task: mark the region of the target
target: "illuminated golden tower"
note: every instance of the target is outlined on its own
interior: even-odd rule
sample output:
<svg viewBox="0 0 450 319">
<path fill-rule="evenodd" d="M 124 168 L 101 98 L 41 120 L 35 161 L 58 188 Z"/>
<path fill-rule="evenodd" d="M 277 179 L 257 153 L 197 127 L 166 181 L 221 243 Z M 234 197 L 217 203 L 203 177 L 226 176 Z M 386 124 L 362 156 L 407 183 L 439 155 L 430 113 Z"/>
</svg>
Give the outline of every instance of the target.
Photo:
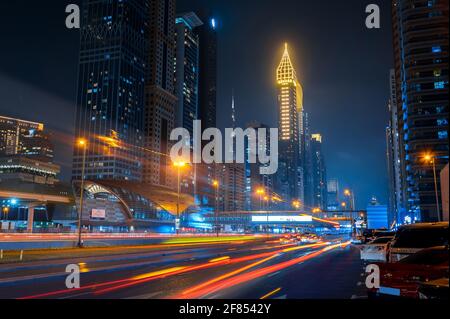
<svg viewBox="0 0 450 319">
<path fill-rule="evenodd" d="M 303 199 L 303 171 L 300 158 L 300 131 L 302 130 L 303 104 L 303 91 L 301 86 L 297 79 L 297 75 L 289 55 L 288 46 L 286 42 L 284 53 L 277 69 L 277 83 L 279 91 L 278 95 L 279 109 L 279 154 L 280 152 L 279 160 L 280 164 L 277 180 L 278 185 L 277 187 L 280 192 L 289 199 L 294 200 Z"/>
</svg>

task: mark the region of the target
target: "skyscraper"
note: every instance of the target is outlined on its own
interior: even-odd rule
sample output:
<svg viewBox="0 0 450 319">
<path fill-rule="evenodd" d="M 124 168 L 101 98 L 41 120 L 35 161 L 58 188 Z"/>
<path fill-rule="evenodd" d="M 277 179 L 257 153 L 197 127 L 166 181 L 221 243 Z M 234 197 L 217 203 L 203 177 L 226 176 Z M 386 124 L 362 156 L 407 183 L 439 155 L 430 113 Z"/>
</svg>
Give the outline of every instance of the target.
<svg viewBox="0 0 450 319">
<path fill-rule="evenodd" d="M 199 74 L 199 37 L 194 29 L 202 25 L 202 22 L 194 12 L 178 14 L 176 21 L 176 48 L 175 71 L 175 94 L 178 100 L 175 115 L 175 126 L 184 128 L 188 130 L 191 137 L 191 148 L 193 144 L 193 121 L 198 119 L 198 96 Z M 182 180 L 181 191 L 194 195 L 196 172 L 197 165 L 193 165 L 184 171 Z"/>
<path fill-rule="evenodd" d="M 397 126 L 399 137 L 402 176 L 407 204 L 407 213 L 412 220 L 435 221 L 440 219 L 437 207 L 440 199 L 436 198 L 433 171 L 432 165 L 424 160 L 424 154 L 429 153 L 434 159 L 437 171 L 441 170 L 448 161 L 448 114 L 449 110 L 448 97 L 448 39 L 449 27 L 448 23 L 449 1 L 445 0 L 416 1 L 402 0 L 392 0 L 392 11 L 395 70 L 395 87 L 397 94 L 394 104 L 397 111 Z"/>
<path fill-rule="evenodd" d="M 262 148 L 263 143 L 259 144 L 258 136 L 256 135 L 256 140 L 252 142 L 251 137 L 246 137 L 245 144 L 246 149 L 245 158 L 245 187 L 246 201 L 245 208 L 248 210 L 260 210 L 260 200 L 256 194 L 257 188 L 264 188 L 264 189 L 268 196 L 274 191 L 274 175 L 270 175 L 260 174 L 260 163 L 250 163 L 248 159 L 257 154 L 251 154 L 252 150 L 249 146 L 253 143 Z M 247 125 L 247 128 L 252 128 L 256 130 L 261 129 L 266 129 L 267 135 L 266 133 L 265 149 L 260 149 L 256 151 L 260 153 L 270 154 L 270 126 L 256 122 L 252 122 Z"/>
<path fill-rule="evenodd" d="M 135 0 L 123 1 L 95 0 L 84 0 L 82 9 L 78 88 L 75 137 L 87 139 L 86 179 L 105 179 L 140 180 L 142 176 L 142 161 L 143 123 L 145 74 L 148 61 L 146 60 L 148 12 L 149 14 L 148 1 Z M 82 149 L 74 147 L 73 178 L 80 179 L 82 168 Z M 115 139 L 114 143 L 107 142 Z"/>
<path fill-rule="evenodd" d="M 322 136 L 319 134 L 312 134 L 311 141 L 311 147 L 312 169 L 313 191 L 313 208 L 319 208 L 324 211 L 327 207 L 327 184 L 326 169 L 325 162 L 322 150 Z"/>
<path fill-rule="evenodd" d="M 144 182 L 154 185 L 165 186 L 174 188 L 176 180 L 174 170 L 169 156 L 171 144 L 170 135 L 175 126 L 175 113 L 177 100 L 174 89 L 175 34 L 175 0 L 151 0 L 150 5 L 148 62 L 149 70 L 145 85 L 145 116 L 144 123 L 146 156 L 144 168 Z"/>
<path fill-rule="evenodd" d="M 198 119 L 201 120 L 203 130 L 204 129 L 217 127 L 216 119 L 217 99 L 217 67 L 218 25 L 218 21 L 210 14 L 203 13 L 198 16 L 205 23 L 195 30 L 199 36 L 200 49 L 199 62 L 199 90 Z M 212 207 L 214 204 L 215 191 L 212 185 L 215 175 L 215 169 L 213 164 L 206 164 L 202 163 L 197 165 L 195 194 L 197 204 Z"/>
<path fill-rule="evenodd" d="M 198 101 L 199 69 L 199 38 L 198 34 L 194 32 L 194 29 L 202 25 L 202 22 L 194 12 L 178 14 L 176 21 L 176 45 L 175 80 L 175 94 L 178 100 L 176 114 L 176 126 L 186 128 L 192 137 L 193 134 L 193 121 L 197 119 L 198 115 Z"/>
<path fill-rule="evenodd" d="M 288 50 L 288 45 L 285 43 L 285 49 L 280 63 L 277 69 L 277 74 L 279 113 L 279 127 L 280 131 L 279 142 L 279 168 L 277 176 L 277 189 L 285 200 L 289 203 L 293 200 L 303 198 L 302 181 L 303 172 L 301 168 L 300 151 L 300 136 L 299 131 L 300 125 L 299 116 L 302 116 L 303 108 L 303 90 L 297 78 L 296 72 L 291 61 Z"/>
<path fill-rule="evenodd" d="M 309 116 L 308 112 L 303 112 L 303 133 L 302 137 L 303 143 L 302 158 L 304 174 L 304 207 L 313 207 L 314 202 L 313 197 L 313 191 L 314 187 L 313 182 L 312 156 L 311 147 L 311 135 L 309 125 Z"/>
</svg>

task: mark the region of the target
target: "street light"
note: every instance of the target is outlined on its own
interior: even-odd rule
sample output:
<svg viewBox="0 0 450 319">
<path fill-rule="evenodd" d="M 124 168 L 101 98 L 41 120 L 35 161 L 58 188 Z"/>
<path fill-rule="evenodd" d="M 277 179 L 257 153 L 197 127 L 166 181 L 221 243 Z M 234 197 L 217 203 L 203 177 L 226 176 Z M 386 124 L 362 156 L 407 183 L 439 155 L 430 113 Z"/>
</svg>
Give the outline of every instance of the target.
<svg viewBox="0 0 450 319">
<path fill-rule="evenodd" d="M 345 189 L 344 192 L 344 196 L 348 197 L 348 201 L 350 205 L 350 209 L 353 211 L 355 209 L 354 206 L 354 199 L 353 192 L 351 190 L 347 189 Z"/>
<path fill-rule="evenodd" d="M 216 234 L 218 238 L 220 230 L 219 228 L 218 213 L 218 206 L 219 188 L 220 184 L 218 180 L 213 180 L 213 186 L 215 189 L 215 222 Z"/>
<path fill-rule="evenodd" d="M 186 163 L 181 161 L 175 161 L 177 162 L 173 162 L 173 164 L 177 169 L 177 210 L 176 212 L 177 216 L 175 226 L 177 235 L 179 234 L 180 218 L 180 196 L 181 188 L 180 190 L 181 176 L 181 169 L 186 166 Z"/>
<path fill-rule="evenodd" d="M 85 172 L 86 160 L 87 144 L 87 140 L 81 138 L 77 141 L 77 145 L 81 148 L 83 148 L 82 167 L 81 180 L 80 201 L 80 207 L 78 219 L 78 241 L 77 245 L 80 249 L 83 246 L 82 241 L 82 224 L 83 202 L 84 190 Z"/>
<path fill-rule="evenodd" d="M 437 213 L 438 221 L 441 221 L 440 210 L 439 198 L 438 193 L 437 179 L 436 168 L 436 157 L 434 154 L 430 153 L 426 153 L 425 155 L 424 153 L 423 159 L 428 163 L 432 165 L 433 171 L 434 180 L 435 196 Z"/>
<path fill-rule="evenodd" d="M 296 209 L 300 209 L 301 205 L 300 201 L 299 200 L 295 200 L 292 202 L 292 206 Z"/>
</svg>

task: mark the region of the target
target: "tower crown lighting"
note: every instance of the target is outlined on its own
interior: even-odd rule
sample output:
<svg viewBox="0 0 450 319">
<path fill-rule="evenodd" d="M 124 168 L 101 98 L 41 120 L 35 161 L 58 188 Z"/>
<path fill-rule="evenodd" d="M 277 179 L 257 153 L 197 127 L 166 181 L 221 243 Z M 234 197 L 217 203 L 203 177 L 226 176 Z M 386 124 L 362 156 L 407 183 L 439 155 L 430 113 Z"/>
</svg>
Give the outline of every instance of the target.
<svg viewBox="0 0 450 319">
<path fill-rule="evenodd" d="M 284 84 L 291 83 L 295 85 L 297 85 L 297 78 L 296 73 L 290 58 L 288 49 L 288 45 L 289 44 L 285 43 L 285 48 L 283 56 L 281 61 L 277 69 L 277 80 L 278 84 Z"/>
</svg>

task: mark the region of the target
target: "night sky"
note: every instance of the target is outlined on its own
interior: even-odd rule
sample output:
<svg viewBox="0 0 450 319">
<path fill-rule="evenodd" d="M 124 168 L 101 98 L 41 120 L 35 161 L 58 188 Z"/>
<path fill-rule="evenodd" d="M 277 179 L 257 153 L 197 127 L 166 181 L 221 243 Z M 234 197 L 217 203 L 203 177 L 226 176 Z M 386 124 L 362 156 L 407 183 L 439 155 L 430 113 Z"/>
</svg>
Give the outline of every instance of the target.
<svg viewBox="0 0 450 319">
<path fill-rule="evenodd" d="M 288 42 L 299 79 L 303 86 L 305 110 L 310 113 L 311 132 L 323 134 L 325 158 L 328 178 L 337 178 L 342 186 L 354 188 L 358 207 L 364 208 L 373 194 L 384 204 L 387 200 L 387 175 L 385 155 L 385 129 L 388 118 L 386 107 L 389 96 L 389 70 L 393 64 L 389 0 L 315 0 L 178 0 L 178 12 L 193 11 L 206 7 L 213 11 L 219 22 L 219 78 L 218 115 L 220 128 L 230 126 L 231 91 L 235 92 L 238 125 L 243 126 L 252 119 L 276 127 L 278 122 L 275 72 L 283 51 L 283 43 Z M 0 114 L 44 123 L 53 134 L 56 146 L 56 163 L 63 165 L 62 179 L 69 179 L 72 151 L 70 145 L 74 128 L 79 32 L 65 28 L 65 5 L 80 2 L 74 0 L 42 0 L 38 1 L 0 1 Z M 382 24 L 379 30 L 365 28 L 365 6 L 373 2 L 381 7 Z"/>
</svg>

